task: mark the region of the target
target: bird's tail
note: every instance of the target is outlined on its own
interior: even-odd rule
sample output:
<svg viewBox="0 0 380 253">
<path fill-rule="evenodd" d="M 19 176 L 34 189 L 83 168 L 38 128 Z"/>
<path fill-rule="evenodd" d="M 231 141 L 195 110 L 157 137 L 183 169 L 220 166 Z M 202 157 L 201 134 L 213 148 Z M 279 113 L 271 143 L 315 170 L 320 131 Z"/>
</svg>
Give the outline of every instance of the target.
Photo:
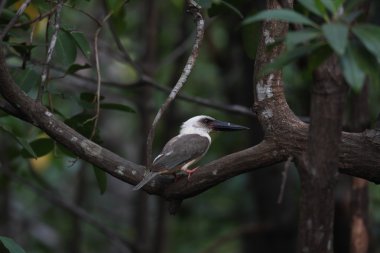
<svg viewBox="0 0 380 253">
<path fill-rule="evenodd" d="M 155 177 L 159 174 L 161 173 L 157 172 L 151 172 L 151 171 L 147 173 L 144 177 L 141 182 L 136 185 L 133 189 L 135 191 L 140 189 L 141 188 Z"/>
</svg>

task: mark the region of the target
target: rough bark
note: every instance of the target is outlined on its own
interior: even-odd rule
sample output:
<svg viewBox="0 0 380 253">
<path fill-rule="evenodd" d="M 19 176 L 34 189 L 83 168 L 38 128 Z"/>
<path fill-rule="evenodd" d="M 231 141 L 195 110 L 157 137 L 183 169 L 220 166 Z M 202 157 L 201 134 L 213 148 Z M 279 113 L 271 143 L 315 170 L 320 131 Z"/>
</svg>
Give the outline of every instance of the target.
<svg viewBox="0 0 380 253">
<path fill-rule="evenodd" d="M 309 136 L 308 147 L 306 151 L 302 156 L 298 157 L 298 166 L 301 179 L 301 192 L 300 207 L 298 252 L 333 252 L 333 231 L 335 198 L 334 191 L 337 179 L 339 159 L 339 150 L 341 138 L 342 121 L 346 89 L 339 69 L 336 57 L 330 57 L 327 61 L 320 66 L 316 72 L 312 93 L 311 110 L 311 125 L 309 131 Z"/>
<path fill-rule="evenodd" d="M 350 238 L 350 253 L 367 253 L 369 249 L 370 232 L 369 227 L 369 204 L 368 181 L 360 178 L 354 177 L 351 182 L 351 190 L 350 194 L 351 200 L 351 204 L 350 209 L 351 213 L 350 227 L 351 231 Z M 351 120 L 351 131 L 361 131 L 367 128 L 370 122 L 370 117 L 368 101 L 368 97 L 369 87 L 367 82 L 359 94 L 355 94 L 352 101 Z"/>
</svg>

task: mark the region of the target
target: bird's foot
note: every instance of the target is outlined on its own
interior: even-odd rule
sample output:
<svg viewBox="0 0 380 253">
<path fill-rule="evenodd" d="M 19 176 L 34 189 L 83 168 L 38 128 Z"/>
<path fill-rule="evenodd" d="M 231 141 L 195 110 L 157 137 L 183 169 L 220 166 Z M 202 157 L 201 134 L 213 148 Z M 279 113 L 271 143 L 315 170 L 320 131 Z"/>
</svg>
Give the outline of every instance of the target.
<svg viewBox="0 0 380 253">
<path fill-rule="evenodd" d="M 183 170 L 184 172 L 188 174 L 188 180 L 189 180 L 191 176 L 198 168 L 197 166 L 196 168 L 192 169 L 187 169 Z"/>
</svg>

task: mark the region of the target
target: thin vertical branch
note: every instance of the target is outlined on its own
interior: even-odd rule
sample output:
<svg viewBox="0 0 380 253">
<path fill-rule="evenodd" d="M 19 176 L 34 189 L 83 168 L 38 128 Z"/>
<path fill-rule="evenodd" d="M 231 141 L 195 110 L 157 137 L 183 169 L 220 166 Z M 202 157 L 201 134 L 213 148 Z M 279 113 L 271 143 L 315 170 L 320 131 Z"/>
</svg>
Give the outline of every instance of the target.
<svg viewBox="0 0 380 253">
<path fill-rule="evenodd" d="M 95 59 L 96 67 L 97 81 L 96 98 L 95 96 L 96 109 L 95 116 L 88 120 L 94 120 L 94 123 L 92 132 L 90 138 L 91 140 L 95 135 L 98 123 L 100 110 L 100 103 L 101 83 L 100 63 L 99 59 L 98 42 L 99 35 L 104 25 L 111 16 L 112 16 L 114 12 L 112 9 L 104 18 L 101 23 L 100 23 L 98 28 L 95 33 L 94 38 L 94 45 Z M 123 3 L 123 7 L 124 5 L 129 0 L 125 0 Z"/>
<path fill-rule="evenodd" d="M 147 161 L 146 163 L 148 168 L 151 164 L 152 160 L 152 145 L 155 134 L 155 130 L 158 122 L 169 106 L 176 97 L 178 93 L 181 89 L 187 80 L 189 75 L 193 68 L 198 55 L 200 45 L 203 38 L 204 32 L 204 21 L 203 17 L 201 13 L 201 7 L 193 0 L 187 0 L 188 10 L 193 16 L 196 22 L 196 36 L 192 51 L 188 59 L 180 77 L 165 102 L 161 107 L 155 117 L 148 135 L 146 153 Z"/>
<path fill-rule="evenodd" d="M 20 7 L 16 13 L 16 14 L 10 21 L 7 25 L 2 32 L 0 36 L 0 41 L 2 41 L 6 35 L 13 26 L 17 21 L 22 14 L 23 14 L 25 10 L 31 2 L 31 0 L 25 0 L 25 1 Z M 5 0 L 3 0 L 0 7 L 1 7 L 1 12 L 5 4 Z"/>
<path fill-rule="evenodd" d="M 122 54 L 124 61 L 130 64 L 137 72 L 140 77 L 143 73 L 141 66 L 136 63 L 132 58 L 122 43 L 117 33 L 113 24 L 112 25 L 112 21 L 110 21 L 109 24 L 109 28 L 113 38 L 117 46 L 117 47 Z M 109 9 L 107 5 L 107 1 L 106 0 L 102 0 L 102 4 L 104 9 L 105 9 L 108 13 Z M 124 3 L 126 3 L 130 0 L 126 0 L 126 2 Z"/>
<path fill-rule="evenodd" d="M 42 71 L 41 78 L 41 84 L 39 88 L 36 100 L 41 101 L 44 92 L 48 84 L 49 76 L 49 64 L 52 58 L 53 53 L 55 48 L 59 30 L 60 30 L 60 17 L 63 4 L 62 0 L 58 1 L 56 8 L 57 7 L 56 11 L 54 15 L 53 23 L 54 29 L 52 37 L 51 37 L 47 52 L 45 63 Z"/>
<path fill-rule="evenodd" d="M 278 198 L 277 203 L 280 204 L 282 203 L 283 199 L 284 192 L 287 179 L 287 177 L 290 165 L 293 159 L 292 155 L 291 157 L 290 155 L 284 165 L 284 169 L 282 173 L 282 183 L 280 188 L 280 192 Z"/>
<path fill-rule="evenodd" d="M 90 138 L 91 140 L 95 135 L 99 117 L 100 107 L 100 102 L 101 84 L 101 80 L 100 65 L 98 47 L 98 41 L 99 35 L 102 29 L 105 22 L 110 18 L 114 11 L 110 11 L 103 20 L 101 24 L 96 31 L 94 37 L 94 41 L 95 61 L 96 65 L 97 83 L 96 95 L 95 99 L 96 107 L 96 111 L 95 116 L 90 120 L 94 120 L 94 122 L 93 129 Z"/>
</svg>

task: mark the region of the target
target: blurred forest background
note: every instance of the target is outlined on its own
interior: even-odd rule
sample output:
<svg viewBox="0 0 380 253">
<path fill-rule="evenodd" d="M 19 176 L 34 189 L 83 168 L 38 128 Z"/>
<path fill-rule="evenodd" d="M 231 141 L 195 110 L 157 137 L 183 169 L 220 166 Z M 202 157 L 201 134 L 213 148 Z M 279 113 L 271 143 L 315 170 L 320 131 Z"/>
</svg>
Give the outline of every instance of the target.
<svg viewBox="0 0 380 253">
<path fill-rule="evenodd" d="M 297 171 L 291 165 L 281 199 L 280 195 L 284 168 L 284 164 L 242 175 L 229 180 L 196 197 L 185 200 L 175 217 L 168 214 L 166 202 L 158 197 L 131 191 L 131 186 L 103 173 L 89 164 L 78 159 L 36 128 L 2 112 L 0 119 L 0 164 L 0 235 L 12 238 L 29 253 L 66 252 L 174 252 L 178 253 L 235 252 L 295 252 L 296 246 L 299 186 Z M 185 11 L 185 3 L 181 0 L 156 1 L 146 0 L 124 2 L 117 0 L 73 0 L 63 2 L 56 48 L 52 58 L 45 102 L 62 120 L 87 136 L 91 136 L 96 106 L 92 103 L 97 87 L 97 76 L 95 56 L 99 56 L 101 79 L 101 110 L 95 140 L 103 146 L 130 160 L 141 164 L 145 163 L 145 143 L 152 119 L 181 73 L 195 37 L 195 23 Z M 206 19 L 205 37 L 194 69 L 181 94 L 158 125 L 154 146 L 154 154 L 158 153 L 167 140 L 177 134 L 181 122 L 195 115 L 203 114 L 251 127 L 251 131 L 234 133 L 216 134 L 211 148 L 200 164 L 256 144 L 263 138 L 262 130 L 250 110 L 253 104 L 253 67 L 260 31 L 260 24 L 240 25 L 244 18 L 265 8 L 265 1 L 231 0 L 200 0 Z M 33 0 L 7 35 L 2 32 L 24 1 L 1 0 L 0 24 L 2 38 L 8 49 L 7 60 L 15 80 L 30 96 L 37 96 L 49 41 L 53 32 L 55 1 Z M 311 73 L 304 69 L 301 62 L 284 67 L 287 102 L 298 116 L 306 121 L 309 115 Z M 350 177 L 340 175 L 336 201 L 335 252 L 349 252 L 349 241 Z M 380 252 L 380 188 L 370 182 L 368 197 L 371 243 L 369 252 Z M 380 85 L 370 85 L 368 89 L 371 120 L 375 120 L 380 108 Z M 368 19 L 374 23 L 380 23 L 380 1 L 372 1 L 368 8 Z M 351 130 L 350 105 L 356 94 L 350 92 L 347 102 L 347 111 L 344 124 L 346 130 Z M 38 19 L 49 12 L 48 18 Z"/>
</svg>

